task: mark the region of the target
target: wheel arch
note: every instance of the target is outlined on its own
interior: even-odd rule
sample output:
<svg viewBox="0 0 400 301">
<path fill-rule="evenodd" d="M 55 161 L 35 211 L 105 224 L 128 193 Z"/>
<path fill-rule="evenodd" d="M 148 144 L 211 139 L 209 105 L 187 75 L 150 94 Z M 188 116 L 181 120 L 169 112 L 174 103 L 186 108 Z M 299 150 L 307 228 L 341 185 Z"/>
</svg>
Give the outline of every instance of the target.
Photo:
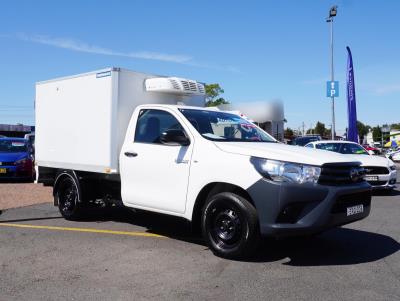
<svg viewBox="0 0 400 301">
<path fill-rule="evenodd" d="M 58 170 L 56 174 L 53 187 L 53 193 L 54 205 L 58 207 L 58 201 L 56 197 L 56 192 L 60 183 L 63 178 L 68 177 L 72 179 L 77 187 L 79 196 L 78 200 L 81 201 L 81 195 L 82 195 L 80 182 L 78 177 L 75 171 L 73 170 Z"/>
<path fill-rule="evenodd" d="M 246 190 L 241 187 L 237 185 L 225 182 L 213 182 L 206 185 L 201 189 L 196 198 L 193 209 L 192 216 L 192 227 L 195 232 L 199 233 L 200 228 L 201 216 L 201 212 L 204 205 L 207 199 L 213 195 L 217 194 L 221 192 L 231 192 L 236 194 L 247 199 L 256 209 L 256 207 L 250 195 Z"/>
</svg>

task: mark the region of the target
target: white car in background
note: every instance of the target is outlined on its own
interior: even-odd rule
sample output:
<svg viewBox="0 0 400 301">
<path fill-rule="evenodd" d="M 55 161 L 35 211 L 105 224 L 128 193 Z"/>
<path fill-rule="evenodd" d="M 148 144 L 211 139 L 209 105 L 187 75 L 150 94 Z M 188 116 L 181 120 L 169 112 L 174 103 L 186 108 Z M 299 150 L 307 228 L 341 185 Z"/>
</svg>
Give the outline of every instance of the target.
<svg viewBox="0 0 400 301">
<path fill-rule="evenodd" d="M 387 158 L 383 157 L 370 155 L 362 146 L 356 143 L 348 141 L 340 141 L 326 140 L 324 141 L 313 141 L 304 146 L 307 147 L 341 153 L 352 158 L 352 160 L 361 162 L 366 171 L 366 175 L 365 177 L 368 183 L 375 189 L 394 189 L 397 179 L 397 175 L 396 166 L 393 161 Z"/>
<path fill-rule="evenodd" d="M 400 150 L 399 150 L 395 152 L 391 155 L 391 159 L 396 162 L 400 162 Z"/>
</svg>

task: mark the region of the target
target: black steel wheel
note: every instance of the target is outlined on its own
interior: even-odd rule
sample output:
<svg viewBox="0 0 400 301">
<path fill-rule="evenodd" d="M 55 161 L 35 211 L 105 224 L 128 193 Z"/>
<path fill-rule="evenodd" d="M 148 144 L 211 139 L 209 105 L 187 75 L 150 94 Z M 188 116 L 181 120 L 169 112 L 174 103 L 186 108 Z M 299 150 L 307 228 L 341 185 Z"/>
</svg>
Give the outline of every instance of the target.
<svg viewBox="0 0 400 301">
<path fill-rule="evenodd" d="M 81 209 L 79 188 L 75 180 L 70 176 L 63 176 L 55 189 L 54 195 L 58 204 L 59 210 L 62 216 L 66 219 L 74 220 L 78 218 L 81 213 Z"/>
<path fill-rule="evenodd" d="M 227 258 L 237 258 L 246 257 L 250 255 L 255 251 L 260 238 L 257 212 L 253 205 L 244 198 L 233 193 L 226 192 L 214 195 L 207 200 L 203 209 L 202 220 L 202 228 L 203 236 L 207 242 L 210 248 L 216 255 Z"/>
</svg>

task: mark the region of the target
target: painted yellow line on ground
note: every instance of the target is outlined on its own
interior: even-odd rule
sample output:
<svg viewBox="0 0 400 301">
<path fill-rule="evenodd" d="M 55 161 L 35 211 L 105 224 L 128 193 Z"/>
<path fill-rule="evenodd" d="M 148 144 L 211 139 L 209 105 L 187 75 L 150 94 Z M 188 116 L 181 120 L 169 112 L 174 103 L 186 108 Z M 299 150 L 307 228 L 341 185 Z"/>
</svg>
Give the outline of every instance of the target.
<svg viewBox="0 0 400 301">
<path fill-rule="evenodd" d="M 165 236 L 160 235 L 151 233 L 141 232 L 122 231 L 108 230 L 95 229 L 87 228 L 74 228 L 70 227 L 48 226 L 33 225 L 25 224 L 2 223 L 0 221 L 0 226 L 7 227 L 25 228 L 36 229 L 54 230 L 59 231 L 72 231 L 79 232 L 98 233 L 118 235 L 137 236 L 145 237 L 166 238 Z"/>
</svg>

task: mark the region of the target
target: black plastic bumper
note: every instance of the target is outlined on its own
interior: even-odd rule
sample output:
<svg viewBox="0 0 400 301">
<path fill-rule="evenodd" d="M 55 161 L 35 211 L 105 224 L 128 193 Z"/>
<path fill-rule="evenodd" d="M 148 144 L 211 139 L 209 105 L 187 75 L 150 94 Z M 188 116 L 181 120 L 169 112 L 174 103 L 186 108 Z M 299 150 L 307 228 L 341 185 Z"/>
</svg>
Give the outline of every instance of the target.
<svg viewBox="0 0 400 301">
<path fill-rule="evenodd" d="M 364 218 L 368 216 L 370 212 L 371 196 L 371 187 L 367 182 L 338 186 L 316 185 L 306 184 L 302 185 L 294 184 L 278 184 L 265 180 L 261 180 L 249 187 L 248 191 L 257 209 L 259 216 L 260 228 L 262 236 L 272 236 L 279 237 L 308 235 L 318 233 L 330 228 L 350 223 Z M 347 216 L 347 208 L 351 207 L 363 204 L 363 212 Z"/>
</svg>

